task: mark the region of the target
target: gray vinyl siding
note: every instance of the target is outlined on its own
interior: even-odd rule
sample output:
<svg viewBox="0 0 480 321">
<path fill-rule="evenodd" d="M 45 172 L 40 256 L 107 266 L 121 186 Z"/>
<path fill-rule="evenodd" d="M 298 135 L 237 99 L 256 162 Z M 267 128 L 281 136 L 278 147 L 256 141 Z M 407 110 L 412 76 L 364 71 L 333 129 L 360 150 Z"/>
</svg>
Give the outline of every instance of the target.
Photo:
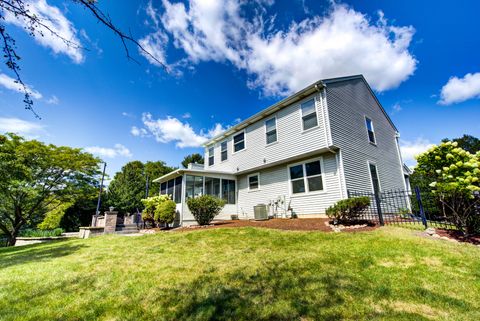
<svg viewBox="0 0 480 321">
<path fill-rule="evenodd" d="M 368 165 L 369 161 L 376 164 L 380 182 L 381 190 L 405 189 L 402 167 L 397 147 L 396 136 L 396 130 L 391 124 L 365 83 L 360 78 L 351 80 L 331 83 L 327 85 L 327 103 L 333 144 L 341 149 L 346 187 L 352 190 L 371 191 L 372 187 Z M 376 146 L 369 142 L 365 121 L 365 117 L 370 118 L 373 122 L 376 141 Z"/>
<path fill-rule="evenodd" d="M 228 144 L 228 160 L 221 163 L 221 141 L 217 142 L 214 149 L 215 163 L 213 166 L 208 166 L 208 148 L 205 149 L 205 158 L 206 162 L 205 169 L 209 170 L 228 171 L 234 173 L 238 171 L 243 171 L 270 163 L 277 162 L 292 157 L 315 151 L 323 147 L 327 146 L 324 105 L 324 100 L 319 93 L 316 93 L 280 110 L 274 114 L 268 116 L 252 124 L 245 128 L 245 149 L 239 152 L 233 153 L 233 136 L 236 134 L 231 135 L 227 138 Z M 300 104 L 305 101 L 315 97 L 315 105 L 317 114 L 318 126 L 303 132 Z M 277 142 L 268 145 L 266 144 L 265 121 L 276 116 L 277 130 Z"/>
<path fill-rule="evenodd" d="M 289 164 L 283 164 L 259 171 L 260 189 L 255 191 L 248 191 L 248 175 L 241 175 L 237 177 L 238 189 L 238 210 L 240 218 L 253 218 L 253 206 L 260 204 L 269 204 L 271 201 L 284 196 L 286 200 L 285 206 L 287 209 L 289 203 L 294 212 L 299 215 L 324 214 L 326 208 L 342 198 L 341 193 L 341 187 L 336 155 L 329 153 L 321 155 L 323 157 L 323 166 L 324 170 L 323 174 L 324 192 L 299 195 L 291 195 L 288 168 Z M 318 155 L 307 159 L 314 159 L 320 157 Z"/>
</svg>

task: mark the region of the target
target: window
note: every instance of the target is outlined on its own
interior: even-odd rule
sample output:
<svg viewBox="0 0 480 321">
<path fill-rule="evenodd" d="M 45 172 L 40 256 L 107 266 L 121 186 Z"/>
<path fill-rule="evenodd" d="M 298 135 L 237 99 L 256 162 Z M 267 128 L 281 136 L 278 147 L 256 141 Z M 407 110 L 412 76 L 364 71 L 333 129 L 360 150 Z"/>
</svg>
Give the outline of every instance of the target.
<svg viewBox="0 0 480 321">
<path fill-rule="evenodd" d="M 227 141 L 225 141 L 221 143 L 221 161 L 224 161 L 228 159 L 228 146 Z"/>
<path fill-rule="evenodd" d="M 368 136 L 370 143 L 376 144 L 376 141 L 374 129 L 372 120 L 367 117 L 366 118 L 366 126 L 368 134 Z"/>
<path fill-rule="evenodd" d="M 302 121 L 303 125 L 303 130 L 306 130 L 317 126 L 318 124 L 316 109 L 315 105 L 315 101 L 316 100 L 312 99 L 301 104 Z"/>
<path fill-rule="evenodd" d="M 230 180 L 222 179 L 222 199 L 224 199 L 225 200 L 227 204 L 235 204 L 236 197 L 235 196 L 235 182 L 234 180 Z"/>
<path fill-rule="evenodd" d="M 160 194 L 165 195 L 166 193 L 167 186 L 167 182 L 163 182 L 162 184 L 161 182 Z"/>
<path fill-rule="evenodd" d="M 319 191 L 323 191 L 323 182 L 321 164 L 320 160 L 315 160 L 300 164 L 289 167 L 292 194 L 305 193 Z"/>
<path fill-rule="evenodd" d="M 208 148 L 208 165 L 210 166 L 214 165 L 214 146 L 212 146 Z"/>
<path fill-rule="evenodd" d="M 374 193 L 376 193 L 380 192 L 380 182 L 379 180 L 377 168 L 375 164 L 371 163 L 369 163 L 369 168 L 371 179 L 373 189 Z"/>
<path fill-rule="evenodd" d="M 249 176 L 248 177 L 248 181 L 249 191 L 251 191 L 258 190 L 260 186 L 259 183 L 259 174 L 254 174 Z"/>
<path fill-rule="evenodd" d="M 198 197 L 199 196 L 203 195 L 203 176 L 200 176 L 186 175 L 186 198 Z"/>
<path fill-rule="evenodd" d="M 277 132 L 276 123 L 276 119 L 275 117 L 270 119 L 265 122 L 266 136 L 266 143 L 267 145 L 277 141 Z"/>
<path fill-rule="evenodd" d="M 238 134 L 233 137 L 234 151 L 235 152 L 241 151 L 241 150 L 245 149 L 245 132 L 243 132 Z"/>
<path fill-rule="evenodd" d="M 205 194 L 207 195 L 211 195 L 220 198 L 220 179 L 218 178 L 205 177 Z"/>
<path fill-rule="evenodd" d="M 176 204 L 181 203 L 182 193 L 182 176 L 180 176 L 175 179 L 174 192 L 174 200 Z"/>
<path fill-rule="evenodd" d="M 172 179 L 167 182 L 167 192 L 166 194 L 170 196 L 173 200 L 174 188 L 174 180 Z"/>
</svg>

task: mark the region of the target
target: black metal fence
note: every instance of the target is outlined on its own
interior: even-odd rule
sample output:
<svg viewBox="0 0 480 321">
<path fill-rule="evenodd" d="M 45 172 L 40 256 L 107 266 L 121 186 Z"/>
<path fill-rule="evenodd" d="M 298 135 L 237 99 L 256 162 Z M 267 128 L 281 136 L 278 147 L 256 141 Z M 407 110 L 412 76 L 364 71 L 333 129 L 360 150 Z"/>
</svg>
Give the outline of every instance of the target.
<svg viewBox="0 0 480 321">
<path fill-rule="evenodd" d="M 426 228 L 430 226 L 434 227 L 451 228 L 455 226 L 448 221 L 441 203 L 435 196 L 428 191 L 421 191 L 417 186 L 413 191 L 397 190 L 392 190 L 375 193 L 362 191 L 348 190 L 348 197 L 357 197 L 366 196 L 370 198 L 370 205 L 364 213 L 362 219 L 379 223 L 380 225 L 389 224 L 415 224 L 422 225 Z"/>
</svg>

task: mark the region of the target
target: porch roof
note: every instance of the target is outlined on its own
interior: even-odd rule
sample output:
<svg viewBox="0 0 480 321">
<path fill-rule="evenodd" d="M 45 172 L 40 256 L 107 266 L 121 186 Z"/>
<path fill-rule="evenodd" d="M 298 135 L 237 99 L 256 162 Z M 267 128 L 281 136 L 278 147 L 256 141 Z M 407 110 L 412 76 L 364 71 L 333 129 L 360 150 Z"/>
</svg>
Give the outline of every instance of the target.
<svg viewBox="0 0 480 321">
<path fill-rule="evenodd" d="M 153 180 L 153 182 L 157 182 L 161 183 L 182 175 L 185 174 L 200 175 L 204 176 L 209 175 L 221 175 L 226 176 L 224 175 L 231 176 L 233 179 L 235 176 L 235 174 L 230 172 L 222 171 L 203 170 L 201 169 L 177 169 L 173 171 Z"/>
</svg>

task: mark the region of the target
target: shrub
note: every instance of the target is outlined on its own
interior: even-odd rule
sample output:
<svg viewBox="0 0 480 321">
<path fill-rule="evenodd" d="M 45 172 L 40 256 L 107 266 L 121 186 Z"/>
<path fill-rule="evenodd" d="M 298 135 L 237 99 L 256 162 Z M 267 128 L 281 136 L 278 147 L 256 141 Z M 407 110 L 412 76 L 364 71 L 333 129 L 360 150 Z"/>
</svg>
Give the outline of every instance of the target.
<svg viewBox="0 0 480 321">
<path fill-rule="evenodd" d="M 158 222 L 168 224 L 166 225 L 173 223 L 174 219 L 175 219 L 176 209 L 176 203 L 172 200 L 167 200 L 157 205 L 154 215 L 154 219 Z"/>
<path fill-rule="evenodd" d="M 158 209 L 162 207 L 164 203 L 171 201 L 174 205 L 175 203 L 171 200 L 169 195 L 162 195 L 158 196 L 150 197 L 141 200 L 145 207 L 142 213 L 142 218 L 145 222 L 149 222 L 154 225 L 158 222 L 167 223 L 164 221 L 159 221 L 160 217 L 157 213 Z M 161 209 L 159 213 L 163 211 Z"/>
<path fill-rule="evenodd" d="M 196 198 L 191 198 L 187 200 L 187 204 L 195 219 L 199 225 L 208 225 L 220 212 L 225 205 L 225 201 L 216 197 L 208 195 L 204 195 Z"/>
<path fill-rule="evenodd" d="M 61 220 L 65 214 L 66 210 L 68 210 L 73 204 L 73 202 L 67 202 L 69 201 L 62 202 L 55 199 L 47 208 L 47 212 L 42 222 L 36 226 L 41 230 L 52 230 L 58 228 L 60 225 Z"/>
<path fill-rule="evenodd" d="M 341 222 L 351 221 L 357 219 L 367 208 L 370 204 L 370 197 L 357 197 L 355 198 L 351 198 L 338 201 L 337 203 L 329 207 L 326 211 L 327 216 L 332 219 Z"/>
<path fill-rule="evenodd" d="M 20 232 L 20 236 L 23 237 L 54 237 L 59 236 L 63 233 L 63 229 L 59 228 L 55 228 L 55 229 L 48 230 L 30 229 L 26 229 Z"/>
</svg>

